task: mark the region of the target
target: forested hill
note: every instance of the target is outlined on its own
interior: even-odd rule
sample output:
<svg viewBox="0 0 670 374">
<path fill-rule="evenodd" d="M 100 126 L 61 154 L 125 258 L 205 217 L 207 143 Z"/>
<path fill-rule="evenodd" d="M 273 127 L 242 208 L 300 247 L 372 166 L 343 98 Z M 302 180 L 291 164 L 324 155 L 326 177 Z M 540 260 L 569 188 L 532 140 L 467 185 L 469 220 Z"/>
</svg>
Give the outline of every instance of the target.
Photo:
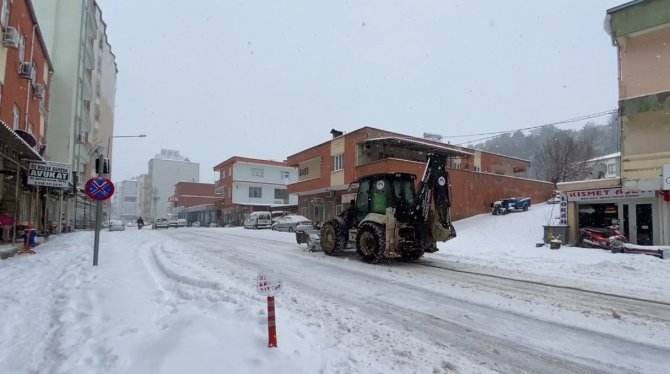
<svg viewBox="0 0 670 374">
<path fill-rule="evenodd" d="M 554 126 L 547 126 L 525 132 L 519 131 L 498 136 L 489 139 L 482 143 L 475 143 L 467 146 L 473 148 L 525 159 L 532 161 L 536 161 L 538 153 L 550 139 L 559 138 L 567 134 L 574 138 L 591 144 L 594 157 L 604 156 L 619 151 L 619 136 L 618 117 L 614 114 L 605 125 L 597 125 L 593 123 L 588 123 L 580 130 L 563 130 Z M 529 176 L 538 177 L 531 172 Z"/>
</svg>

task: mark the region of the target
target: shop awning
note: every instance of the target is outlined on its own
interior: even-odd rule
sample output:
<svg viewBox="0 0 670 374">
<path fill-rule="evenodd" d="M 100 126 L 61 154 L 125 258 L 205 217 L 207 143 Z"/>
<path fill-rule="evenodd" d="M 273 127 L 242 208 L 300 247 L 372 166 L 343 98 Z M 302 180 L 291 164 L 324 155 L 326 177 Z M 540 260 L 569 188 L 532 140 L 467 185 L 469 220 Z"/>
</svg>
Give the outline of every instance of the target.
<svg viewBox="0 0 670 374">
<path fill-rule="evenodd" d="M 428 153 L 432 152 L 442 154 L 450 158 L 460 158 L 474 155 L 474 153 L 445 144 L 443 144 L 427 141 L 422 141 L 417 139 L 413 139 L 398 137 L 381 137 L 375 138 L 367 139 L 362 142 L 365 146 L 373 146 L 386 145 L 416 151 Z"/>
<path fill-rule="evenodd" d="M 18 154 L 18 158 L 33 161 L 44 161 L 37 151 L 31 147 L 4 122 L 0 121 L 0 144 L 7 145 L 15 152 Z"/>
</svg>

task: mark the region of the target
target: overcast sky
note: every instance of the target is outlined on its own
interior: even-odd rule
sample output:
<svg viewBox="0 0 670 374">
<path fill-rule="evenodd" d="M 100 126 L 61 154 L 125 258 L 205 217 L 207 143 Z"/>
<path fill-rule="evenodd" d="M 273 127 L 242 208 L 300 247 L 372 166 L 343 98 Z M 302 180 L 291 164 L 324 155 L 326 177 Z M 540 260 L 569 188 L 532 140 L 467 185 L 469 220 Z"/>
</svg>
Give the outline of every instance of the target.
<svg viewBox="0 0 670 374">
<path fill-rule="evenodd" d="M 211 183 L 215 178 L 212 167 L 233 155 L 283 161 L 288 156 L 328 140 L 332 128 L 348 132 L 366 125 L 420 137 L 425 131 L 449 136 L 513 129 L 544 124 L 617 108 L 617 52 L 603 28 L 606 10 L 626 0 L 497 1 L 310 1 L 121 0 L 98 0 L 118 67 L 114 135 L 148 134 L 147 138 L 114 139 L 114 181 L 127 179 L 147 172 L 147 162 L 162 148 L 174 149 L 200 165 L 200 182 Z M 606 123 L 607 116 L 594 119 L 596 123 Z M 560 128 L 579 128 L 582 123 Z M 460 138 L 451 142 L 458 143 L 469 140 Z"/>
</svg>

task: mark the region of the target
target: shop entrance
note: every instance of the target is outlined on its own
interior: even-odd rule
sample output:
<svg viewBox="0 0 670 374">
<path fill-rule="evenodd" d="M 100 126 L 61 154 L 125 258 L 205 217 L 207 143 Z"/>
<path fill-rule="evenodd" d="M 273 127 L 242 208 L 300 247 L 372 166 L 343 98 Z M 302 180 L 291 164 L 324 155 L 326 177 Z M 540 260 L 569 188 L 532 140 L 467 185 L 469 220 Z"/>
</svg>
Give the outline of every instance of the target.
<svg viewBox="0 0 670 374">
<path fill-rule="evenodd" d="M 583 203 L 578 205 L 579 221 L 579 228 L 591 227 L 594 228 L 604 228 L 614 224 L 618 225 L 623 234 L 629 239 L 630 243 L 642 245 L 654 245 L 654 206 L 651 202 L 637 203 L 617 203 Z"/>
</svg>

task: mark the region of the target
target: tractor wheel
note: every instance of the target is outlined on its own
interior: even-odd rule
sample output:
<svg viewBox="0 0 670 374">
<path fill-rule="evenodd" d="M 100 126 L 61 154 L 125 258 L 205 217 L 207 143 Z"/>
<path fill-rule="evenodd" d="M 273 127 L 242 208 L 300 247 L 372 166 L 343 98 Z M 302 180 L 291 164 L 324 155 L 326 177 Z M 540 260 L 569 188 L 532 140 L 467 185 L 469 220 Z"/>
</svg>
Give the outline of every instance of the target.
<svg viewBox="0 0 670 374">
<path fill-rule="evenodd" d="M 385 239 L 384 226 L 370 222 L 366 222 L 361 225 L 358 231 L 356 240 L 357 248 L 357 253 L 360 259 L 364 262 L 370 263 L 373 262 L 377 262 L 384 259 Z"/>
<path fill-rule="evenodd" d="M 338 255 L 346 247 L 347 237 L 346 229 L 343 223 L 336 219 L 333 219 L 324 223 L 320 231 L 321 243 L 322 248 L 325 254 L 332 256 Z"/>
</svg>

